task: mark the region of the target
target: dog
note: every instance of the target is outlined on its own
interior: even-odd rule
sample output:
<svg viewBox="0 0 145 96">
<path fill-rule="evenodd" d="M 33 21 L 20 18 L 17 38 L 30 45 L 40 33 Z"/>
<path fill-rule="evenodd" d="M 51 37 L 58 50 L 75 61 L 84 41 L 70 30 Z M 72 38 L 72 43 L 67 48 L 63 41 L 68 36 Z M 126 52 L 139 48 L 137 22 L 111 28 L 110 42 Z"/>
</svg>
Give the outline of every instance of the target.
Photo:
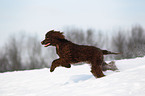
<svg viewBox="0 0 145 96">
<path fill-rule="evenodd" d="M 45 39 L 40 43 L 46 47 L 51 46 L 55 46 L 56 48 L 56 52 L 60 58 L 57 59 L 53 61 L 50 70 L 50 72 L 52 72 L 54 71 L 56 67 L 60 66 L 68 68 L 71 68 L 71 64 L 75 64 L 81 62 L 86 62 L 91 64 L 91 73 L 97 78 L 99 78 L 105 76 L 102 71 L 102 65 L 104 61 L 104 59 L 103 55 L 112 54 L 117 54 L 119 53 L 114 53 L 106 50 L 102 50 L 99 48 L 93 46 L 81 45 L 76 44 L 66 39 L 62 32 L 58 31 L 51 30 L 45 34 Z"/>
</svg>

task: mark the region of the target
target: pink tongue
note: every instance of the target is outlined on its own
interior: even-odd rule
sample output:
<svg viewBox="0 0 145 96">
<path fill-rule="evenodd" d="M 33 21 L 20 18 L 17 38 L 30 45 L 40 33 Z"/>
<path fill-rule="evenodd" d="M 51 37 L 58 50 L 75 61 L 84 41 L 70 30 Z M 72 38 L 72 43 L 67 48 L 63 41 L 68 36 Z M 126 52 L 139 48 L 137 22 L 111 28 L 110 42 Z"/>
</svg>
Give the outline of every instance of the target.
<svg viewBox="0 0 145 96">
<path fill-rule="evenodd" d="M 49 43 L 45 45 L 45 47 L 51 44 Z"/>
</svg>

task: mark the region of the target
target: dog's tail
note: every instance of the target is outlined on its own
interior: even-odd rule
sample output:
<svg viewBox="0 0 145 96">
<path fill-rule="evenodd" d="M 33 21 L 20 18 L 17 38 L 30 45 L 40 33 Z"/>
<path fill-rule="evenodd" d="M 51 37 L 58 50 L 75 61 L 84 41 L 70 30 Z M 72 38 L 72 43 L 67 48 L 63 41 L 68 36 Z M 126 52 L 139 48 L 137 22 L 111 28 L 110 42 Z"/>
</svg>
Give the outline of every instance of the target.
<svg viewBox="0 0 145 96">
<path fill-rule="evenodd" d="M 102 50 L 103 55 L 113 54 L 117 55 L 118 54 L 122 54 L 120 53 L 115 53 L 110 51 L 104 50 Z"/>
</svg>

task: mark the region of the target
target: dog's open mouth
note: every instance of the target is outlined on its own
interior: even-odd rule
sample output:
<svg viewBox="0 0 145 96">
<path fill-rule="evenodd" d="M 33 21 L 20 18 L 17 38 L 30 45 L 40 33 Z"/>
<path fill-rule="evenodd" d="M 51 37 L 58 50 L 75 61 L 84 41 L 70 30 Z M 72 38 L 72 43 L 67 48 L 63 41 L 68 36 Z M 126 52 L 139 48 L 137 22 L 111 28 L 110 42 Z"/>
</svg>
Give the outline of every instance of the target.
<svg viewBox="0 0 145 96">
<path fill-rule="evenodd" d="M 44 47 L 48 47 L 50 44 L 51 43 L 47 43 L 47 45 L 46 43 Z"/>
</svg>

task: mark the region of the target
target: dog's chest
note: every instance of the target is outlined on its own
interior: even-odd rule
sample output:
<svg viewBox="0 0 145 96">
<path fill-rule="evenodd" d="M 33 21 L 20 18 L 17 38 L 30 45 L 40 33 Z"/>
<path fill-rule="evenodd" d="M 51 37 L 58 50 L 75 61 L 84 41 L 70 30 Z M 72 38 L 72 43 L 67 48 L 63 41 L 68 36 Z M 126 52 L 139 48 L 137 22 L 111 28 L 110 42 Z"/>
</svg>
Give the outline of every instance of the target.
<svg viewBox="0 0 145 96">
<path fill-rule="evenodd" d="M 60 46 L 56 45 L 56 52 L 59 56 L 60 57 L 67 57 L 69 55 L 66 47 L 64 46 Z"/>
<path fill-rule="evenodd" d="M 60 58 L 61 56 L 62 58 L 63 53 L 62 55 L 63 51 L 62 53 L 62 48 L 60 46 L 56 45 L 56 51 Z"/>
</svg>

